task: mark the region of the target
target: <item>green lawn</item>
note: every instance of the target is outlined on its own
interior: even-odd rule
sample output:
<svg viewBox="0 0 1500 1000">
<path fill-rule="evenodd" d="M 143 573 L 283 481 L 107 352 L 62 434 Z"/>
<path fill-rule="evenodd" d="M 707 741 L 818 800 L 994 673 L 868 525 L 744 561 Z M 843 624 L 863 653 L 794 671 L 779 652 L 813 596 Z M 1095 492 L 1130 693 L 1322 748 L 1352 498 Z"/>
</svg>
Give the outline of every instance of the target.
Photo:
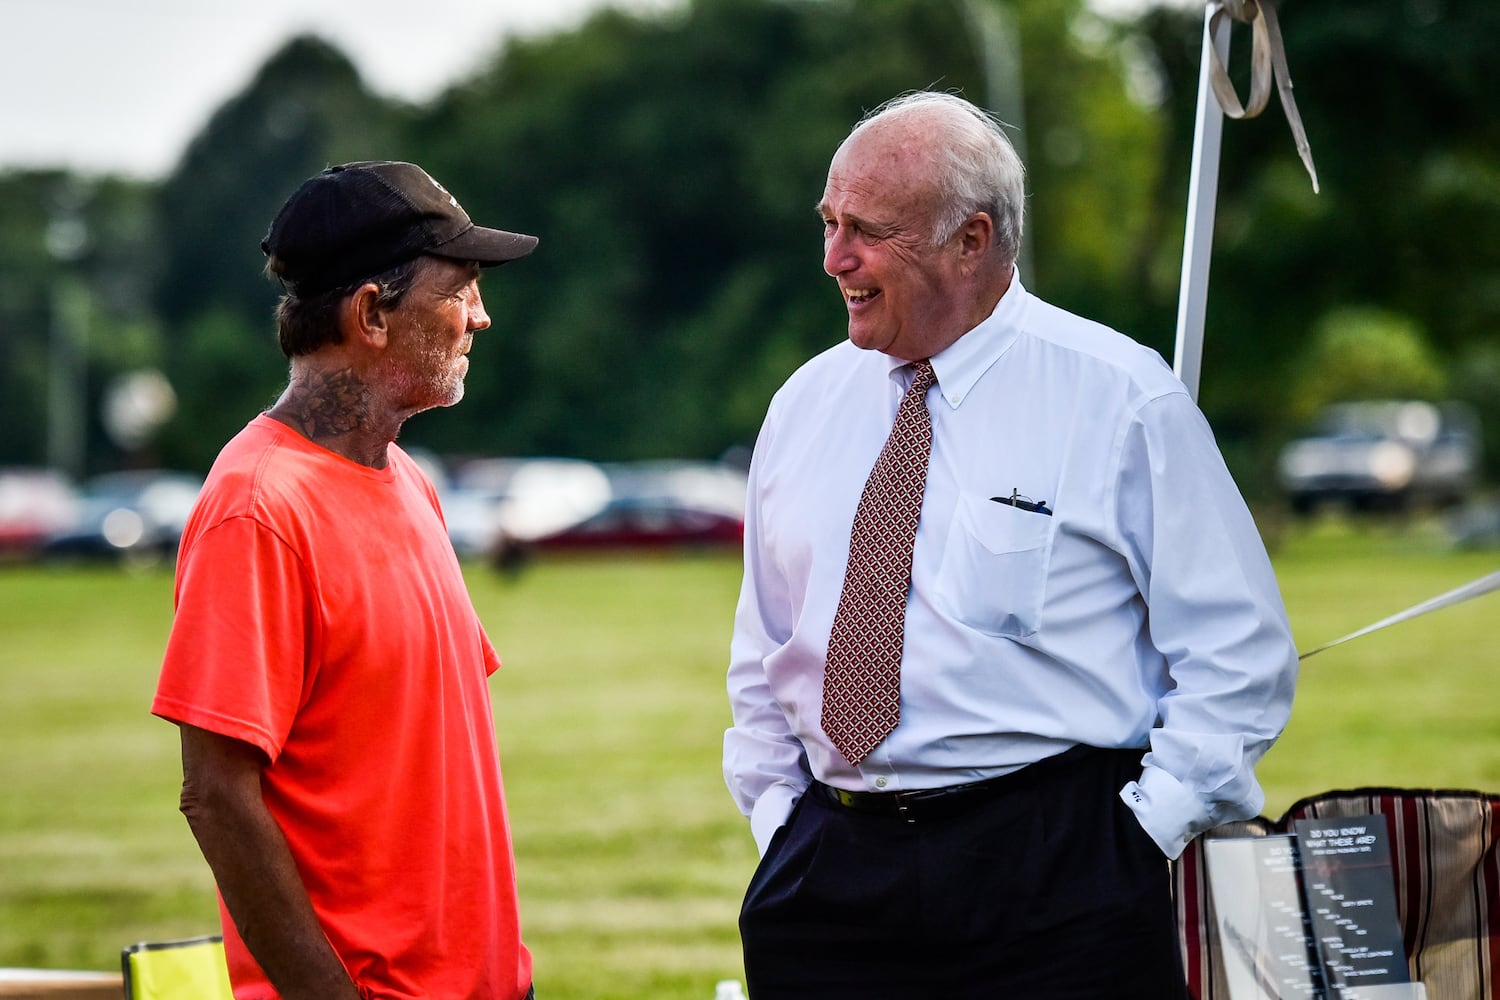
<svg viewBox="0 0 1500 1000">
<path fill-rule="evenodd" d="M 1500 649 L 1494 642 L 1494 623 L 1500 620 L 1500 591 L 1399 624 L 1304 659 L 1291 725 L 1258 770 L 1268 795 L 1266 814 L 1276 817 L 1298 798 L 1327 790 L 1372 785 L 1500 789 Z M 1369 528 L 1361 532 L 1327 525 L 1289 537 L 1274 560 L 1299 649 L 1309 650 L 1500 569 L 1500 552 L 1452 552 L 1434 534 Z"/>
<path fill-rule="evenodd" d="M 542 1000 L 708 1000 L 716 980 L 740 976 L 735 915 L 755 858 L 747 827 L 729 800 L 719 773 L 719 748 L 727 713 L 722 682 L 739 567 L 733 556 L 674 559 L 542 561 L 513 581 L 476 566 L 469 573 L 476 604 L 507 664 L 492 684 L 517 848 L 527 938 L 535 952 Z M 211 932 L 217 927 L 210 879 L 175 805 L 179 775 L 174 729 L 145 714 L 170 616 L 170 574 L 0 567 L 0 966 L 113 969 L 123 943 Z M 1489 595 L 1330 650 L 1306 661 L 1292 726 L 1260 768 L 1272 817 L 1301 796 L 1356 784 L 1500 788 L 1500 722 L 1490 677 L 1500 663 L 1489 633 L 1500 595 Z M 1430 532 L 1322 525 L 1286 533 L 1275 558 L 1300 648 L 1307 649 L 1495 570 L 1497 553 L 1452 553 Z"/>
</svg>

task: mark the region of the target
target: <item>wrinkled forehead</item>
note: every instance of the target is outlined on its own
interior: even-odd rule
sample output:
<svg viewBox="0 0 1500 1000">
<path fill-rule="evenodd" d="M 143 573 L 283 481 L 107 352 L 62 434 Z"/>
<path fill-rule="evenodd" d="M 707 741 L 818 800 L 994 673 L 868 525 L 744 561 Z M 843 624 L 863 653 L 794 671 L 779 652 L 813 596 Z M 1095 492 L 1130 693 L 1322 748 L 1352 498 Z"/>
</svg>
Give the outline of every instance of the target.
<svg viewBox="0 0 1500 1000">
<path fill-rule="evenodd" d="M 878 164 L 881 169 L 907 171 L 930 168 L 935 161 L 935 135 L 930 116 L 913 111 L 903 115 L 873 120 L 860 125 L 846 137 L 835 154 L 834 160 L 858 159 Z"/>
<path fill-rule="evenodd" d="M 824 196 L 825 202 L 851 198 L 864 202 L 877 202 L 900 214 L 931 211 L 936 199 L 934 187 L 936 159 L 931 145 L 918 130 L 892 127 L 895 123 L 874 122 L 863 126 L 845 139 L 831 160 Z"/>
</svg>

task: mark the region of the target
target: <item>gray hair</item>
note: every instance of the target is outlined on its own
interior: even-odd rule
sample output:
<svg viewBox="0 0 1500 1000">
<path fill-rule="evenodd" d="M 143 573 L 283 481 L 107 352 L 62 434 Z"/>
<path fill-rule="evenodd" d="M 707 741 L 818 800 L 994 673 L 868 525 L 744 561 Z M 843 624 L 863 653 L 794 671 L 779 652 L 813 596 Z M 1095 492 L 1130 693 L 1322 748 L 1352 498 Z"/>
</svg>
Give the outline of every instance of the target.
<svg viewBox="0 0 1500 1000">
<path fill-rule="evenodd" d="M 941 202 L 935 221 L 932 239 L 935 246 L 944 245 L 975 212 L 986 212 L 995 223 L 996 247 L 1012 262 L 1018 257 L 1023 230 L 1025 168 L 1004 130 L 1005 126 L 998 118 L 956 94 L 933 91 L 914 91 L 897 96 L 866 114 L 851 131 L 851 136 L 872 125 L 913 114 L 943 110 L 950 113 L 930 115 L 933 131 L 936 174 L 934 181 Z"/>
<path fill-rule="evenodd" d="M 293 288 L 287 287 L 276 308 L 278 340 L 284 356 L 291 358 L 311 353 L 326 345 L 339 343 L 338 310 L 343 300 L 369 282 L 378 286 L 376 306 L 387 309 L 396 307 L 414 285 L 431 258 L 420 256 L 381 273 L 306 297 L 298 296 Z M 280 279 L 281 261 L 271 256 L 266 265 L 267 274 Z"/>
</svg>

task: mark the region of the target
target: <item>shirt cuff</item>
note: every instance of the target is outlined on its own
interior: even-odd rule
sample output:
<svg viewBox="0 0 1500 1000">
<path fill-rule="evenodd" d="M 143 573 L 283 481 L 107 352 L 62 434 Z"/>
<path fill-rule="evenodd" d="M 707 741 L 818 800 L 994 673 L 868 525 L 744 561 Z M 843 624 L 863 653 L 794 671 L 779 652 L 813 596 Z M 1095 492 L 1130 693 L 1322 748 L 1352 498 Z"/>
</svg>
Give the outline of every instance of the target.
<svg viewBox="0 0 1500 1000">
<path fill-rule="evenodd" d="M 1153 766 L 1146 766 L 1139 780 L 1127 783 L 1119 794 L 1145 831 L 1170 860 L 1180 856 L 1190 839 L 1207 826 L 1209 819 L 1197 797 L 1167 772 Z"/>
<path fill-rule="evenodd" d="M 755 801 L 750 818 L 751 829 L 760 857 L 764 856 L 775 833 L 787 820 L 801 792 L 785 784 L 774 784 Z"/>
</svg>

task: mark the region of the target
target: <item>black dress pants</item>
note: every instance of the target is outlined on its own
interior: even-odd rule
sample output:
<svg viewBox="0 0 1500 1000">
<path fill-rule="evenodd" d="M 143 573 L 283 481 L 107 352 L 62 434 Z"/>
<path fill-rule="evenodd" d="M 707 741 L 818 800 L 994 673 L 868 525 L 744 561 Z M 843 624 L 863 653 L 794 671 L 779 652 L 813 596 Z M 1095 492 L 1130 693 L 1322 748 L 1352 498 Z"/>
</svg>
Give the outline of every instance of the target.
<svg viewBox="0 0 1500 1000">
<path fill-rule="evenodd" d="M 927 822 L 852 810 L 810 788 L 774 837 L 747 891 L 740 918 L 750 1000 L 1181 1000 L 1186 997 L 1166 859 L 1117 795 L 1124 783 L 1139 776 L 1142 751 L 1090 750 L 1038 768 L 1045 776 L 1003 785 L 998 793 Z"/>
</svg>

